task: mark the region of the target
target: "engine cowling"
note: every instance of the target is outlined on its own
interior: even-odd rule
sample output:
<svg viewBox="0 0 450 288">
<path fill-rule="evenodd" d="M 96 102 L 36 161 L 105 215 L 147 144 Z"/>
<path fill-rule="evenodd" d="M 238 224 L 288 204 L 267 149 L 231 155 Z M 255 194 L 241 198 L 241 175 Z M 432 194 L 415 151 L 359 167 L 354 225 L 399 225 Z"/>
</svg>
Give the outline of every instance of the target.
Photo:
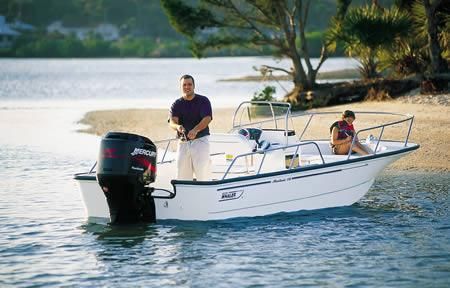
<svg viewBox="0 0 450 288">
<path fill-rule="evenodd" d="M 97 180 L 106 197 L 110 212 L 111 223 L 116 224 L 125 223 L 148 222 L 156 222 L 154 200 L 151 196 L 152 188 L 147 186 L 154 182 L 156 177 L 157 148 L 151 140 L 143 136 L 128 133 L 116 132 L 109 132 L 101 140 L 100 150 L 98 158 L 97 175 Z"/>
</svg>

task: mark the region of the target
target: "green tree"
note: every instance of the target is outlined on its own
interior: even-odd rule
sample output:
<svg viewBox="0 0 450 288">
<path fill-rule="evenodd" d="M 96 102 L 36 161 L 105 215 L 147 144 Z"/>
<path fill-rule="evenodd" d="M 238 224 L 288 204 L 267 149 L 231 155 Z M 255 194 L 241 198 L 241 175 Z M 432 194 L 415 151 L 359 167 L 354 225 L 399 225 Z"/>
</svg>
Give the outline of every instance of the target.
<svg viewBox="0 0 450 288">
<path fill-rule="evenodd" d="M 328 36 L 331 42 L 342 41 L 346 54 L 351 57 L 355 57 L 361 63 L 360 70 L 361 74 L 364 79 L 369 79 L 379 77 L 379 70 L 380 58 L 384 51 L 393 49 L 402 37 L 407 37 L 411 31 L 412 22 L 408 14 L 401 11 L 395 7 L 386 10 L 375 3 L 369 6 L 351 8 L 343 18 L 334 20 Z"/>
<path fill-rule="evenodd" d="M 291 76 L 294 83 L 294 89 L 290 95 L 295 97 L 301 91 L 313 88 L 316 84 L 316 77 L 319 69 L 328 57 L 328 52 L 322 44 L 319 62 L 314 66 L 311 61 L 311 52 L 309 44 L 306 39 L 308 17 L 312 1 L 306 1 L 298 0 L 294 1 L 284 0 L 277 1 L 267 0 L 244 0 L 240 1 L 226 0 L 198 0 L 196 5 L 190 0 L 191 6 L 180 0 L 161 0 L 162 5 L 173 27 L 188 38 L 191 46 L 191 50 L 195 56 L 200 57 L 207 49 L 222 49 L 235 45 L 247 48 L 260 49 L 264 47 L 271 47 L 274 57 L 286 57 L 292 61 L 292 69 L 286 69 L 278 67 L 266 66 L 261 67 L 262 72 L 272 70 L 281 71 Z"/>
<path fill-rule="evenodd" d="M 115 47 L 111 47 L 110 42 L 105 41 L 97 36 L 95 35 L 89 35 L 87 38 L 82 41 L 83 45 L 85 49 L 85 56 L 88 57 L 108 57 L 110 56 L 117 55 L 118 52 L 116 51 Z"/>
<path fill-rule="evenodd" d="M 84 56 L 84 48 L 83 44 L 76 36 L 72 35 L 68 37 L 65 37 L 61 43 L 60 47 L 59 56 L 64 57 L 80 57 Z"/>
<path fill-rule="evenodd" d="M 447 64 L 444 60 L 442 56 L 443 49 L 440 44 L 439 37 L 440 32 L 439 29 L 439 24 L 440 14 L 438 9 L 443 2 L 445 1 L 439 0 L 432 1 L 428 0 L 423 0 L 423 5 L 425 10 L 426 18 L 426 27 L 428 39 L 429 46 L 429 50 L 431 61 L 431 73 L 435 74 L 447 72 L 448 68 Z M 443 16 L 445 22 L 444 27 L 448 29 L 450 25 L 450 18 L 448 14 Z M 444 30 L 443 32 L 446 39 L 448 40 L 449 30 Z M 445 41 L 447 45 L 445 49 L 448 49 L 448 41 Z"/>
<path fill-rule="evenodd" d="M 274 96 L 273 96 L 276 92 L 276 87 L 274 86 L 265 86 L 265 87 L 262 91 L 258 92 L 255 92 L 253 98 L 250 100 L 255 101 L 272 101 L 276 100 Z"/>
<path fill-rule="evenodd" d="M 407 0 L 409 1 L 398 1 L 397 5 L 408 12 L 411 16 L 413 23 L 412 27 L 414 37 L 403 38 L 393 50 L 385 53 L 384 58 L 384 65 L 394 67 L 394 71 L 400 76 L 417 75 L 419 79 L 425 81 L 422 83 L 423 93 L 435 92 L 448 89 L 448 75 L 445 76 L 448 71 L 448 63 L 450 60 L 450 7 L 444 4 L 446 1 Z"/>
</svg>

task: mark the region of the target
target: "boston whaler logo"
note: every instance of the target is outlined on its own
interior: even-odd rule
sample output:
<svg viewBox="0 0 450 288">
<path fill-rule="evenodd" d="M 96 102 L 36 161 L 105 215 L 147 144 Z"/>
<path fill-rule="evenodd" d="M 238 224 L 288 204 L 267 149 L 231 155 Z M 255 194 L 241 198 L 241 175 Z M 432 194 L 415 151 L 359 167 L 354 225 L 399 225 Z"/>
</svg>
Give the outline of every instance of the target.
<svg viewBox="0 0 450 288">
<path fill-rule="evenodd" d="M 232 191 L 222 192 L 221 197 L 219 200 L 219 202 L 224 201 L 235 200 L 241 198 L 241 197 L 243 194 L 244 190 L 234 190 L 236 191 Z"/>
<path fill-rule="evenodd" d="M 286 178 L 280 178 L 272 180 L 272 183 L 277 183 L 290 181 L 293 179 L 290 177 Z"/>
<path fill-rule="evenodd" d="M 135 148 L 133 152 L 130 154 L 133 156 L 139 155 L 143 155 L 152 157 L 156 157 L 156 152 L 140 148 Z"/>
</svg>

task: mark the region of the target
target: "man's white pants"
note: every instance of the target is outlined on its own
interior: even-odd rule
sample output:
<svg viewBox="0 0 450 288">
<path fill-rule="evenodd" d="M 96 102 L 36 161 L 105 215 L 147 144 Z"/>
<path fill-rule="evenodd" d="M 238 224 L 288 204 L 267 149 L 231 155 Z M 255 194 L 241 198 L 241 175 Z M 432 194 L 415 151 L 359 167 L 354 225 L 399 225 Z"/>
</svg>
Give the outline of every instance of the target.
<svg viewBox="0 0 450 288">
<path fill-rule="evenodd" d="M 194 174 L 197 181 L 202 181 L 211 180 L 210 171 L 210 157 L 209 136 L 205 136 L 200 138 L 189 141 L 178 141 L 177 158 L 177 164 L 178 170 L 177 175 L 177 179 L 182 180 L 193 180 Z"/>
</svg>

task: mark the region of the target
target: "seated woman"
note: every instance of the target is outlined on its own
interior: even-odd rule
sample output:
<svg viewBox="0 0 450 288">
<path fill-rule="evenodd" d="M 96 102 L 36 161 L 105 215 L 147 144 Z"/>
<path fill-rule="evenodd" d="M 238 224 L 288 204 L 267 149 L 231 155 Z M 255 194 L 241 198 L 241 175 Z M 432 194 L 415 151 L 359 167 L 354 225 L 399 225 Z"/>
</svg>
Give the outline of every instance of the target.
<svg viewBox="0 0 450 288">
<path fill-rule="evenodd" d="M 352 123 L 353 123 L 355 119 L 355 115 L 353 111 L 347 110 L 343 112 L 341 121 L 337 121 L 332 124 L 330 128 L 331 140 L 331 146 L 333 153 L 339 155 L 343 155 L 348 154 L 351 146 L 353 151 L 361 155 L 368 155 L 369 153 L 367 149 L 361 144 L 357 138 L 355 140 L 352 147 L 352 141 L 355 136 L 355 130 Z"/>
</svg>

